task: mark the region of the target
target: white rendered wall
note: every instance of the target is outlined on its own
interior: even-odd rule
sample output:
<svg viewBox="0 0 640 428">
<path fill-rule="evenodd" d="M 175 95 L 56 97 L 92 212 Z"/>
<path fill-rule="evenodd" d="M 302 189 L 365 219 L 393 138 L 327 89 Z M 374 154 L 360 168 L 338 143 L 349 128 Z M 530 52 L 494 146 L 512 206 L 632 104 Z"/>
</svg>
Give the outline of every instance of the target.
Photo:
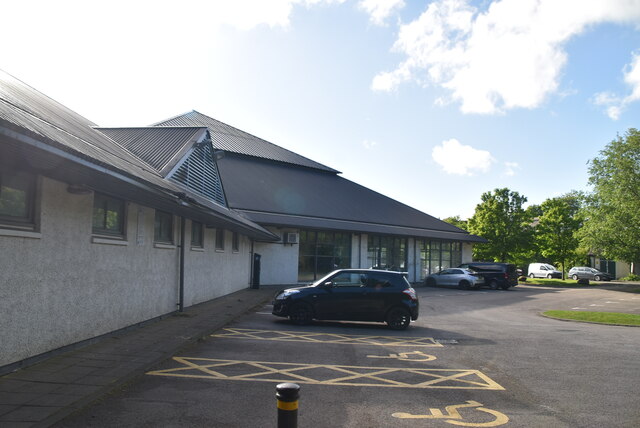
<svg viewBox="0 0 640 428">
<path fill-rule="evenodd" d="M 179 298 L 179 251 L 177 247 L 159 248 L 153 245 L 154 209 L 127 203 L 126 242 L 92 238 L 92 217 L 93 195 L 71 195 L 66 190 L 66 184 L 43 177 L 40 187 L 39 233 L 0 230 L 0 329 L 2 336 L 0 351 L 0 367 L 49 351 L 176 311 Z M 247 238 L 241 238 L 241 251 L 237 254 L 232 253 L 229 231 L 225 254 L 212 251 L 213 230 L 205 229 L 205 252 L 187 250 L 185 254 L 185 306 L 201 302 L 247 287 L 249 275 L 249 246 Z M 190 244 L 190 232 L 186 240 Z M 179 223 L 176 216 L 176 230 Z"/>
<path fill-rule="evenodd" d="M 271 243 L 254 242 L 254 252 L 261 255 L 261 262 L 260 285 L 288 285 L 297 284 L 298 280 L 298 272 L 299 244 L 284 244 L 283 242 Z M 284 232 L 299 232 L 298 230 L 290 229 L 274 228 L 272 227 L 267 229 L 277 235 L 282 237 Z"/>
</svg>

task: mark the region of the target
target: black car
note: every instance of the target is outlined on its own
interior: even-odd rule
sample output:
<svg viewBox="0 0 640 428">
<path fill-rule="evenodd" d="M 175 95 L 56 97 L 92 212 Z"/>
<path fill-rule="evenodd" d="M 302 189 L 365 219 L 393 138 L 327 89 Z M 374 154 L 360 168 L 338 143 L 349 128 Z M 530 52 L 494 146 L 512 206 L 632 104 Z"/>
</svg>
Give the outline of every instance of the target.
<svg viewBox="0 0 640 428">
<path fill-rule="evenodd" d="M 470 269 L 476 272 L 484 278 L 484 284 L 493 289 L 501 288 L 505 290 L 518 284 L 518 273 L 515 264 L 494 262 L 472 262 L 459 265 L 460 268 L 465 268 Z"/>
<path fill-rule="evenodd" d="M 285 289 L 276 293 L 273 303 L 273 315 L 287 317 L 295 324 L 309 324 L 312 319 L 329 320 L 368 321 L 386 322 L 391 329 L 400 330 L 407 328 L 411 320 L 417 320 L 419 312 L 419 302 L 416 293 L 407 280 L 405 273 L 370 269 L 344 269 L 335 271 L 310 285 Z"/>
</svg>

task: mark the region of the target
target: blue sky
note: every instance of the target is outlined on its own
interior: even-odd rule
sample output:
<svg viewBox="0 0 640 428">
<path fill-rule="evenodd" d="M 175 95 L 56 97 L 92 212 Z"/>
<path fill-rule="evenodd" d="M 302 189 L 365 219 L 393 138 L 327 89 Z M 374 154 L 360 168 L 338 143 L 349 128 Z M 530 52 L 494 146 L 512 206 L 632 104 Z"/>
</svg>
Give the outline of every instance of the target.
<svg viewBox="0 0 640 428">
<path fill-rule="evenodd" d="M 0 68 L 102 126 L 142 126 L 194 109 L 343 172 L 343 176 L 437 217 L 471 216 L 483 192 L 507 186 L 537 203 L 570 191 L 587 189 L 587 164 L 608 142 L 631 127 L 640 128 L 640 0 L 503 0 L 497 1 L 339 0 L 119 1 L 110 2 L 2 0 L 3 24 L 0 28 Z"/>
</svg>

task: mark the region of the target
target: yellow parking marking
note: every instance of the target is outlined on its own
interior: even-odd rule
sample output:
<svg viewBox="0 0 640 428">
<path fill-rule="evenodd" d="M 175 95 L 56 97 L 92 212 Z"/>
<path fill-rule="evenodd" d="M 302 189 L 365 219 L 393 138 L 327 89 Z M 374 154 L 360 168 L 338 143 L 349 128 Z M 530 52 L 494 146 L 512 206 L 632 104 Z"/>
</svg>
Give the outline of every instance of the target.
<svg viewBox="0 0 640 428">
<path fill-rule="evenodd" d="M 148 372 L 147 375 L 227 380 L 275 382 L 291 382 L 322 385 L 393 387 L 411 388 L 495 390 L 504 390 L 504 388 L 478 370 L 432 369 L 346 366 L 342 365 L 289 363 L 229 360 L 201 358 L 173 357 L 174 361 L 182 365 L 178 367 Z"/>
<path fill-rule="evenodd" d="M 224 328 L 222 332 L 210 335 L 213 337 L 246 339 L 275 341 L 332 344 L 366 345 L 381 346 L 401 346 L 424 347 L 444 347 L 439 343 L 432 338 L 424 337 L 373 336 L 357 335 L 349 335 L 330 333 L 289 331 L 280 331 L 249 329 L 229 328 Z"/>
<path fill-rule="evenodd" d="M 404 419 L 444 419 L 444 422 L 451 424 L 460 426 L 479 427 L 493 427 L 503 425 L 507 423 L 509 419 L 506 415 L 498 411 L 482 407 L 481 403 L 474 401 L 467 401 L 466 404 L 451 405 L 445 407 L 446 415 L 439 408 L 430 408 L 430 414 L 426 415 L 417 415 L 401 412 L 392 414 L 393 417 Z M 463 418 L 457 410 L 463 408 L 473 408 L 481 412 L 488 413 L 496 418 L 494 420 L 486 422 L 466 422 L 462 420 Z"/>
<path fill-rule="evenodd" d="M 387 356 L 367 355 L 368 358 L 389 359 L 397 359 L 401 361 L 406 361 L 425 362 L 432 361 L 437 359 L 435 356 L 426 354 L 420 351 L 414 351 L 412 352 L 401 353 L 395 354 L 390 354 Z"/>
</svg>

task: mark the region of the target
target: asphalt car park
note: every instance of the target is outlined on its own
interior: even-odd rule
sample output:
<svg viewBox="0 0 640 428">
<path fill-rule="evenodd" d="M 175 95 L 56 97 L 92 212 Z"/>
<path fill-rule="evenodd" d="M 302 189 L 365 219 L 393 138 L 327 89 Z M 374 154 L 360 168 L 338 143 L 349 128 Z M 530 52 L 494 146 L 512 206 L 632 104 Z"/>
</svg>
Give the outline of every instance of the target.
<svg viewBox="0 0 640 428">
<path fill-rule="evenodd" d="M 637 394 L 637 356 L 640 349 L 640 329 L 565 322 L 540 317 L 539 312 L 549 309 L 567 309 L 592 302 L 617 301 L 618 310 L 640 311 L 640 295 L 609 290 L 560 290 L 517 286 L 511 289 L 470 291 L 440 288 L 417 288 L 421 304 L 420 318 L 403 331 L 392 331 L 385 324 L 347 321 L 315 321 L 303 327 L 272 315 L 269 304 L 218 331 L 198 345 L 184 350 L 112 395 L 61 422 L 58 426 L 201 426 L 234 427 L 276 426 L 275 385 L 281 382 L 296 382 L 301 386 L 299 427 L 401 427 L 494 426 L 535 427 L 636 426 L 640 416 Z"/>
</svg>

